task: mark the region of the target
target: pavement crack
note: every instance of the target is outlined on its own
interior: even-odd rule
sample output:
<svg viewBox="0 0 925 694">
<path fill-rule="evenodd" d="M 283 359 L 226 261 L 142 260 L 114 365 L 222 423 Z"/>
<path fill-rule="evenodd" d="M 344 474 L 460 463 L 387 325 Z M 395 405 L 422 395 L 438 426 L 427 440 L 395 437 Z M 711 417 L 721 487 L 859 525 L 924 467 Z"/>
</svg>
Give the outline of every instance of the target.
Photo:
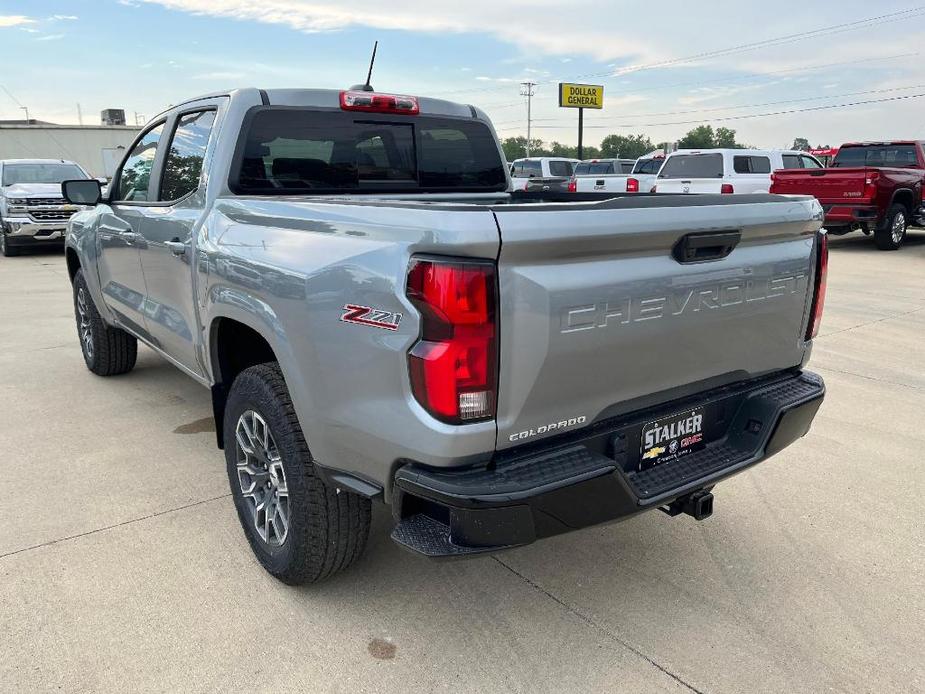
<svg viewBox="0 0 925 694">
<path fill-rule="evenodd" d="M 496 556 L 491 556 L 495 561 L 540 593 L 556 603 L 589 626 L 597 630 L 632 653 L 643 659 L 651 665 L 687 689 L 696 694 L 706 694 L 703 690 L 698 689 L 665 667 L 636 647 L 615 633 L 545 589 L 537 583 L 512 567 Z"/>
<path fill-rule="evenodd" d="M 921 391 L 925 390 L 925 388 L 917 385 L 895 381 L 878 377 L 862 374 L 852 371 L 834 368 L 827 366 L 819 366 L 818 371 L 828 371 L 848 375 L 867 380 L 873 381 L 879 383 Z"/>
<path fill-rule="evenodd" d="M 820 334 L 816 339 L 825 339 L 832 336 L 866 327 L 880 323 L 905 317 L 925 310 L 925 307 L 920 307 L 909 311 L 873 320 L 829 333 Z"/>
<path fill-rule="evenodd" d="M 0 559 L 76 539 L 108 531 L 117 528 L 195 507 L 230 497 L 231 493 L 194 502 L 181 506 L 157 512 L 111 525 L 64 537 L 48 541 L 31 546 L 11 551 L 0 555 Z"/>
</svg>

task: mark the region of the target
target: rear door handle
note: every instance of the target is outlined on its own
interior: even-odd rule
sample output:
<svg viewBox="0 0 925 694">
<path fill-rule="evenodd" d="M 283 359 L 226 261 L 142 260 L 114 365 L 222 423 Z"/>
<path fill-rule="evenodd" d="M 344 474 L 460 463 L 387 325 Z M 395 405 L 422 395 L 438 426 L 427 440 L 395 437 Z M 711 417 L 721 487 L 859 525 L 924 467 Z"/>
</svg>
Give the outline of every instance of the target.
<svg viewBox="0 0 925 694">
<path fill-rule="evenodd" d="M 721 232 L 691 233 L 681 238 L 675 245 L 672 251 L 673 258 L 683 264 L 709 261 L 722 259 L 730 255 L 741 239 L 741 231 L 725 231 Z"/>
<path fill-rule="evenodd" d="M 186 254 L 187 247 L 188 247 L 186 243 L 182 242 L 175 238 L 173 240 L 165 242 L 165 246 L 176 256 L 182 256 Z"/>
</svg>

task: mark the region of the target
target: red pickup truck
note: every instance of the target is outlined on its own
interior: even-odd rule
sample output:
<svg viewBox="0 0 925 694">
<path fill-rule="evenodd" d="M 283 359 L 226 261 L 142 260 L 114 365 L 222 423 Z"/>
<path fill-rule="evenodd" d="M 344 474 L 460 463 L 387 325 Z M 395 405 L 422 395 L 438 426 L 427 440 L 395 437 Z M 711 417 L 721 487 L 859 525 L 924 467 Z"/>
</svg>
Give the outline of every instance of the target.
<svg viewBox="0 0 925 694">
<path fill-rule="evenodd" d="M 876 244 L 882 250 L 897 250 L 903 244 L 909 224 L 925 226 L 922 191 L 925 174 L 925 153 L 922 142 L 914 141 L 851 143 L 843 145 L 829 168 L 781 170 L 772 173 L 771 193 L 814 195 L 825 209 L 825 226 L 831 234 L 842 234 L 859 229 L 868 235 L 873 233 Z"/>
</svg>

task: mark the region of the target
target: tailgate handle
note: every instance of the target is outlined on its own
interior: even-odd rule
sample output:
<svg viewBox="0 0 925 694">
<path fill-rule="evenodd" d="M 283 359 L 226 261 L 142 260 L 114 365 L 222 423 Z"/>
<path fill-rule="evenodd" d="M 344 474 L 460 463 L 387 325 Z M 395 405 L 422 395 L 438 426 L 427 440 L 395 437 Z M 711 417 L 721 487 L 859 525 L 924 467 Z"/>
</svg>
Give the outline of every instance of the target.
<svg viewBox="0 0 925 694">
<path fill-rule="evenodd" d="M 692 263 L 718 260 L 727 257 L 740 241 L 742 234 L 738 231 L 692 233 L 681 238 L 675 245 L 672 252 L 673 257 L 680 263 Z"/>
</svg>

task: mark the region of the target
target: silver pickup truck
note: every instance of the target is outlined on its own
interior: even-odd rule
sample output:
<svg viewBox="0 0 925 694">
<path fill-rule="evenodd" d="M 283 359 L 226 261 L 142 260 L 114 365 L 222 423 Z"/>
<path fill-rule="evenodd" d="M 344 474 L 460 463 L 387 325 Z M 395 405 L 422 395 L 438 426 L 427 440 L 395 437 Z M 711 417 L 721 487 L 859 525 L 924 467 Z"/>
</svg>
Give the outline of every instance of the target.
<svg viewBox="0 0 925 694">
<path fill-rule="evenodd" d="M 96 181 L 65 182 L 63 192 L 72 203 L 94 206 L 72 218 L 65 245 L 80 342 L 88 369 L 104 377 L 132 370 L 139 339 L 211 391 L 218 445 L 224 449 L 234 502 L 250 546 L 269 573 L 288 583 L 312 582 L 352 564 L 367 543 L 372 499 L 391 505 L 396 543 L 432 557 L 475 555 L 658 508 L 672 515 L 710 516 L 715 484 L 779 451 L 807 432 L 825 393 L 822 379 L 804 370 L 822 313 L 827 257 L 821 206 L 811 197 L 691 196 L 562 197 L 508 193 L 509 177 L 494 130 L 483 112 L 466 104 L 362 91 L 243 89 L 184 102 L 155 118 L 132 146 L 104 199 Z"/>
<path fill-rule="evenodd" d="M 78 208 L 65 202 L 62 197 L 61 182 L 68 179 L 89 179 L 90 175 L 76 163 L 62 160 L 34 159 L 9 159 L 0 161 L 0 253 L 7 257 L 17 255 L 21 249 L 53 246 L 62 248 L 67 222 Z"/>
</svg>

